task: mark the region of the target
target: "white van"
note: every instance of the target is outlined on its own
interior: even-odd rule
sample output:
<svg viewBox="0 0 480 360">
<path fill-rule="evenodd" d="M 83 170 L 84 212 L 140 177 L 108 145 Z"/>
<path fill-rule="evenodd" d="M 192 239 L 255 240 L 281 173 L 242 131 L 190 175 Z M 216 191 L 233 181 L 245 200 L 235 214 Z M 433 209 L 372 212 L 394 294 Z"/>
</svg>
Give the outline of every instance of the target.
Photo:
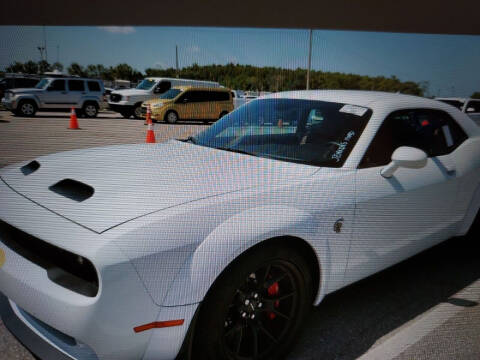
<svg viewBox="0 0 480 360">
<path fill-rule="evenodd" d="M 130 89 L 116 90 L 110 94 L 108 103 L 111 110 L 118 112 L 124 117 L 128 118 L 133 115 L 136 118 L 140 119 L 142 115 L 141 104 L 145 101 L 157 98 L 172 87 L 184 86 L 203 87 L 222 87 L 218 82 L 194 80 L 186 79 L 170 78 L 148 77 L 141 81 L 136 88 Z"/>
</svg>

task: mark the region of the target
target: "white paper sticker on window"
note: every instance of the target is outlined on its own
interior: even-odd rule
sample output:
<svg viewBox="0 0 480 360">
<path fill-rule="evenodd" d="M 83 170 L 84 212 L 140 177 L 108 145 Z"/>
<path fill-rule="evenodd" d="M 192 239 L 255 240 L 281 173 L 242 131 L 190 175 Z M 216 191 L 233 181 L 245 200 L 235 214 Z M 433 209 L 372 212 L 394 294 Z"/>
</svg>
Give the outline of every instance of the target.
<svg viewBox="0 0 480 360">
<path fill-rule="evenodd" d="M 363 116 L 366 112 L 369 109 L 367 108 L 355 105 L 346 104 L 339 110 L 340 112 L 353 114 L 359 116 Z"/>
<path fill-rule="evenodd" d="M 449 147 L 453 146 L 454 143 L 453 140 L 450 129 L 449 129 L 448 125 L 444 125 L 443 127 L 442 125 L 442 130 L 444 134 L 446 141 L 447 147 Z"/>
</svg>

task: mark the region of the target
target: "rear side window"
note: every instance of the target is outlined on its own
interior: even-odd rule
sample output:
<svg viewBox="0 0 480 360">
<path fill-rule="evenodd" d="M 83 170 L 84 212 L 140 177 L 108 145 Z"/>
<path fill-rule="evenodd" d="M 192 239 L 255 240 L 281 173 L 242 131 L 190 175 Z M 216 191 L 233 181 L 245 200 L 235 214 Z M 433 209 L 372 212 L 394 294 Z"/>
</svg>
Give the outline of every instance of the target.
<svg viewBox="0 0 480 360">
<path fill-rule="evenodd" d="M 414 109 L 410 110 L 403 110 L 394 112 L 387 117 L 377 133 L 365 154 L 358 168 L 364 168 L 387 165 L 391 160 L 391 156 L 395 149 L 401 146 L 408 146 L 418 148 L 426 152 L 429 157 L 434 157 L 448 154 L 457 148 L 461 143 L 467 139 L 467 136 L 461 128 L 447 113 L 438 110 L 420 109 Z"/>
<path fill-rule="evenodd" d="M 84 82 L 83 80 L 68 80 L 68 86 L 70 91 L 85 91 Z"/>
<path fill-rule="evenodd" d="M 469 113 L 480 113 L 480 100 L 472 100 L 470 101 L 469 101 L 466 108 L 466 112 Z"/>
<path fill-rule="evenodd" d="M 96 81 L 89 81 L 87 82 L 88 88 L 88 90 L 92 92 L 100 92 L 101 90 L 100 84 Z"/>
<path fill-rule="evenodd" d="M 224 92 L 214 91 L 213 94 L 214 101 L 226 101 L 230 100 L 230 97 L 228 92 Z"/>
<path fill-rule="evenodd" d="M 50 85 L 47 90 L 50 91 L 64 91 L 65 89 L 65 80 L 54 80 Z"/>
<path fill-rule="evenodd" d="M 164 93 L 169 90 L 170 90 L 171 86 L 171 82 L 169 81 L 162 81 L 156 86 L 155 91 L 155 93 L 163 94 Z"/>
</svg>

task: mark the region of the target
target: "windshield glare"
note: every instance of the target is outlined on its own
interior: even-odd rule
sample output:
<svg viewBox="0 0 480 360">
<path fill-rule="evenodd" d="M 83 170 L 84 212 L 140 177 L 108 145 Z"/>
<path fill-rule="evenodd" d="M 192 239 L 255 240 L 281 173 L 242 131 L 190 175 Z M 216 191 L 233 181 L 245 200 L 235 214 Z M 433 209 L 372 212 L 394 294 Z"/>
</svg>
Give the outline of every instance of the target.
<svg viewBox="0 0 480 360">
<path fill-rule="evenodd" d="M 156 82 L 154 80 L 150 79 L 144 79 L 138 84 L 136 88 L 138 89 L 145 90 L 149 90 L 154 86 Z"/>
<path fill-rule="evenodd" d="M 42 89 L 46 87 L 49 82 L 49 80 L 47 79 L 43 79 L 41 80 L 36 84 L 35 88 L 40 89 Z"/>
<path fill-rule="evenodd" d="M 307 100 L 287 99 L 262 99 L 252 101 L 227 115 L 210 127 L 193 138 L 192 142 L 199 145 L 233 151 L 247 153 L 256 156 L 326 167 L 341 167 L 364 129 L 372 113 L 368 108 L 340 103 Z"/>
<path fill-rule="evenodd" d="M 179 89 L 171 89 L 167 91 L 158 98 L 163 99 L 173 99 L 177 96 L 183 91 Z"/>
</svg>

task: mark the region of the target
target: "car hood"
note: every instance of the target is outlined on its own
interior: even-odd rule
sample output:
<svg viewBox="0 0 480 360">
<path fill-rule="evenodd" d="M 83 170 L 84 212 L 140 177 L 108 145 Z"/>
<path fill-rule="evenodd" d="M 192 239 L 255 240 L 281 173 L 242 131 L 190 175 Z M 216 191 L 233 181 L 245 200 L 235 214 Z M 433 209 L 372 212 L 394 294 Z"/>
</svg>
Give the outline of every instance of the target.
<svg viewBox="0 0 480 360">
<path fill-rule="evenodd" d="M 314 173 L 318 168 L 299 164 L 289 163 L 219 150 L 170 139 L 168 143 L 123 145 L 71 151 L 40 157 L 35 160 L 41 167 L 31 172 L 35 167 L 29 162 L 8 166 L 0 172 L 1 179 L 16 192 L 59 215 L 98 233 L 103 232 L 117 225 L 153 212 L 205 198 L 261 186 L 290 184 Z M 88 197 L 79 202 L 75 195 L 86 195 Z M 58 186 L 59 181 L 66 180 L 70 183 L 65 186 Z"/>
<path fill-rule="evenodd" d="M 11 92 L 15 94 L 28 93 L 39 93 L 44 91 L 44 89 L 30 88 L 17 88 L 13 89 L 8 89 L 7 91 Z"/>
<path fill-rule="evenodd" d="M 123 96 L 140 96 L 151 95 L 150 91 L 133 88 L 134 89 L 129 89 L 115 90 L 111 93 L 114 94 L 119 94 Z"/>
</svg>

